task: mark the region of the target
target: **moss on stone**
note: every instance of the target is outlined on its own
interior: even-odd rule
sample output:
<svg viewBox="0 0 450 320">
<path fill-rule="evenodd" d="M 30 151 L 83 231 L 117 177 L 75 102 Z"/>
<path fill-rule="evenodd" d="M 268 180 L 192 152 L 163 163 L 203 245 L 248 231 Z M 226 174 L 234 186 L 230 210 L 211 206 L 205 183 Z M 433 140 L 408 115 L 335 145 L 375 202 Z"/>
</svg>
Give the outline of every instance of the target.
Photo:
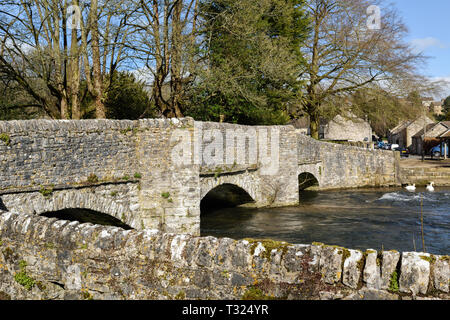
<svg viewBox="0 0 450 320">
<path fill-rule="evenodd" d="M 46 286 L 40 281 L 36 281 L 35 285 L 36 283 L 36 286 L 40 289 L 38 290 L 44 291 L 46 290 Z"/>
<path fill-rule="evenodd" d="M 39 191 L 45 198 L 47 198 L 51 196 L 53 192 L 53 187 L 46 188 L 43 186 L 42 185 Z"/>
<path fill-rule="evenodd" d="M 161 197 L 166 198 L 164 199 L 168 199 L 170 197 L 170 193 L 168 192 L 163 192 L 162 194 L 161 192 Z"/>
<path fill-rule="evenodd" d="M 249 242 L 251 244 L 250 251 L 252 255 L 254 254 L 255 250 L 259 243 L 265 248 L 265 252 L 262 252 L 261 256 L 269 261 L 271 261 L 271 254 L 272 250 L 281 250 L 282 254 L 282 258 L 284 256 L 287 251 L 287 250 L 290 245 L 289 243 L 285 242 L 276 241 L 271 239 L 255 239 L 247 238 L 243 240 L 245 240 Z"/>
<path fill-rule="evenodd" d="M 261 289 L 254 287 L 249 287 L 244 293 L 242 297 L 242 300 L 273 300 L 274 298 L 264 294 Z"/>
<path fill-rule="evenodd" d="M 376 261 L 377 266 L 381 266 L 382 262 L 382 251 L 378 252 L 377 256 Z"/>
<path fill-rule="evenodd" d="M 8 260 L 13 257 L 14 254 L 12 249 L 9 247 L 7 247 L 2 251 L 4 256 L 6 260 Z"/>
<path fill-rule="evenodd" d="M 365 260 L 364 258 L 364 254 L 363 257 L 360 259 L 359 260 L 357 263 L 357 267 L 360 272 L 363 272 L 364 264 Z"/>
<path fill-rule="evenodd" d="M 137 171 L 134 175 L 134 178 L 139 179 L 143 178 L 142 177 L 141 173 L 137 173 Z"/>
<path fill-rule="evenodd" d="M 3 141 L 8 147 L 10 144 L 10 138 L 8 134 L 4 133 L 3 133 L 1 134 L 0 135 L 0 140 Z"/>
<path fill-rule="evenodd" d="M 342 248 L 343 254 L 343 263 L 344 263 L 346 259 L 350 257 L 351 255 L 349 250 L 345 248 Z"/>
<path fill-rule="evenodd" d="M 55 245 L 53 243 L 49 242 L 50 243 L 46 243 L 45 246 L 47 249 L 54 249 L 55 247 Z"/>
<path fill-rule="evenodd" d="M 183 291 L 181 291 L 175 296 L 175 300 L 184 300 L 186 295 L 185 296 L 185 292 Z"/>
<path fill-rule="evenodd" d="M 125 135 L 126 134 L 129 132 L 130 132 L 134 129 L 130 128 L 128 128 L 120 130 L 120 133 Z"/>
<path fill-rule="evenodd" d="M 82 289 L 81 292 L 83 299 L 88 300 L 93 300 L 93 296 L 91 295 L 87 289 Z"/>
<path fill-rule="evenodd" d="M 92 173 L 88 176 L 87 181 L 89 183 L 98 183 L 99 181 L 98 177 L 93 173 Z"/>
<path fill-rule="evenodd" d="M 11 296 L 8 294 L 2 291 L 0 291 L 0 300 L 11 300 Z"/>
<path fill-rule="evenodd" d="M 36 283 L 35 283 L 34 279 L 27 275 L 26 270 L 25 271 L 27 264 L 24 260 L 20 260 L 22 261 L 19 261 L 19 265 L 20 271 L 14 275 L 14 280 L 18 283 L 23 286 L 29 291 L 33 288 Z"/>
<path fill-rule="evenodd" d="M 430 257 L 422 255 L 419 257 L 423 260 L 427 261 L 431 264 L 433 264 L 436 260 L 435 256 L 433 255 L 428 256 Z"/>
<path fill-rule="evenodd" d="M 399 291 L 398 274 L 396 270 L 391 274 L 390 281 L 389 291 L 390 291 L 395 293 Z"/>
<path fill-rule="evenodd" d="M 223 171 L 224 170 L 220 167 L 218 167 L 213 171 L 214 175 L 214 178 L 217 179 Z M 228 169 L 227 167 L 226 169 Z"/>
</svg>

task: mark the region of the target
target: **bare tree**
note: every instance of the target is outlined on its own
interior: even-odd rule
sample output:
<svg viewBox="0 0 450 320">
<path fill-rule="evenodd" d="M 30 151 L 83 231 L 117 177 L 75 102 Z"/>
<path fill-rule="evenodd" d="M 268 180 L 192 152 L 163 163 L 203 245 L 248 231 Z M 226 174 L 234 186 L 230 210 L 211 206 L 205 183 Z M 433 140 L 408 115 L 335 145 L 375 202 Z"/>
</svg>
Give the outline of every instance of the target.
<svg viewBox="0 0 450 320">
<path fill-rule="evenodd" d="M 129 38 L 129 48 L 134 50 L 138 68 L 144 68 L 149 71 L 152 76 L 152 100 L 163 116 L 170 117 L 183 117 L 182 103 L 187 85 L 194 80 L 193 68 L 197 37 L 196 36 L 198 25 L 198 0 L 154 0 L 150 1 L 140 0 L 134 0 L 136 11 L 128 25 L 134 27 L 133 36 Z"/>
<path fill-rule="evenodd" d="M 81 108 L 81 98 L 87 95 L 81 91 L 80 82 L 85 81 L 89 92 L 94 98 L 97 118 L 104 118 L 106 113 L 103 101 L 106 89 L 109 83 L 106 74 L 112 74 L 123 59 L 125 45 L 124 40 L 128 34 L 125 24 L 130 11 L 125 0 L 103 0 L 100 6 L 97 0 L 84 4 L 78 0 L 19 0 L 0 4 L 0 73 L 21 86 L 50 117 L 79 119 L 83 116 Z"/>
<path fill-rule="evenodd" d="M 383 5 L 383 1 L 353 0 L 309 0 L 307 5 L 312 24 L 311 36 L 303 51 L 308 61 L 307 67 L 301 75 L 301 79 L 307 82 L 302 108 L 310 118 L 312 136 L 318 140 L 319 120 L 321 113 L 321 107 L 330 97 L 348 94 L 360 88 L 375 85 L 388 86 L 407 78 L 416 73 L 416 65 L 425 59 L 421 54 L 415 54 L 410 46 L 403 41 L 407 30 L 393 7 Z M 372 29 L 368 27 L 369 16 L 367 9 L 372 5 L 377 5 L 381 10 L 381 23 L 379 29 Z"/>
</svg>

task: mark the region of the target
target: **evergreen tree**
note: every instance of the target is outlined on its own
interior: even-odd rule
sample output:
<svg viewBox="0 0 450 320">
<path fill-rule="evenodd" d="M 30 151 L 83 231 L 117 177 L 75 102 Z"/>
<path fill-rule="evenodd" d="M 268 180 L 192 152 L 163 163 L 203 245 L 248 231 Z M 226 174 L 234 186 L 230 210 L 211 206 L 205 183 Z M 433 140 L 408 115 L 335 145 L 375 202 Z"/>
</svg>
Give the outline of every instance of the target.
<svg viewBox="0 0 450 320">
<path fill-rule="evenodd" d="M 446 120 L 450 120 L 450 96 L 449 96 L 444 100 L 443 107 L 443 111 L 445 115 L 446 119 Z"/>
<path fill-rule="evenodd" d="M 207 61 L 199 71 L 199 80 L 195 89 L 191 92 L 192 100 L 191 106 L 186 114 L 200 120 L 218 121 L 222 119 L 228 122 L 247 124 L 274 124 L 285 123 L 288 119 L 288 109 L 298 101 L 300 91 L 298 78 L 303 60 L 300 50 L 302 42 L 306 37 L 308 21 L 303 8 L 303 0 L 263 0 L 259 1 L 249 0 L 236 1 L 230 0 L 203 0 L 200 7 L 200 14 L 205 23 L 202 32 L 205 44 L 203 51 Z"/>
</svg>

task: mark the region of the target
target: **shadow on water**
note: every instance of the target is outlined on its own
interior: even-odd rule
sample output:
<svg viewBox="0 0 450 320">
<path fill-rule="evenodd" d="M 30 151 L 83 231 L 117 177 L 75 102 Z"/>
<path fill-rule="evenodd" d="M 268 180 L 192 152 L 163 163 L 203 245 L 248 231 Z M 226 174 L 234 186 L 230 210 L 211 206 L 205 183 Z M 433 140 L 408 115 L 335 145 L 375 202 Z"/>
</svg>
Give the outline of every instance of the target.
<svg viewBox="0 0 450 320">
<path fill-rule="evenodd" d="M 75 208 L 71 209 L 65 209 L 59 211 L 47 212 L 40 215 L 50 218 L 56 218 L 61 220 L 76 221 L 83 223 L 89 223 L 108 226 L 114 226 L 122 228 L 126 230 L 133 229 L 129 226 L 118 219 L 110 215 L 95 211 L 87 209 L 80 209 Z"/>
<path fill-rule="evenodd" d="M 328 244 L 363 250 L 369 249 L 382 250 L 414 251 L 414 245 L 418 251 L 422 251 L 420 223 L 420 198 L 422 193 L 423 200 L 425 245 L 427 252 L 447 255 L 450 250 L 450 189 L 439 188 L 433 193 L 428 193 L 421 189 L 414 193 L 410 193 L 398 188 L 385 189 L 342 190 L 338 191 L 302 191 L 300 195 L 301 203 L 297 206 L 278 208 L 270 208 L 252 209 L 239 207 L 235 208 L 224 208 L 202 215 L 201 234 L 238 239 L 247 238 L 267 238 L 294 243 L 311 243 L 316 241 Z"/>
<path fill-rule="evenodd" d="M 220 232 L 224 228 L 227 230 L 231 230 L 234 224 L 245 224 L 247 220 L 252 218 L 252 213 L 254 209 L 240 207 L 240 205 L 254 203 L 254 201 L 250 195 L 243 189 L 233 184 L 222 184 L 209 191 L 201 201 L 200 205 L 201 215 L 200 228 L 202 236 L 210 234 L 204 234 L 203 231 L 208 230 L 215 232 Z M 229 214 L 233 214 L 234 215 L 234 219 L 230 219 Z M 235 215 L 234 214 L 234 213 L 239 212 L 239 214 Z"/>
</svg>

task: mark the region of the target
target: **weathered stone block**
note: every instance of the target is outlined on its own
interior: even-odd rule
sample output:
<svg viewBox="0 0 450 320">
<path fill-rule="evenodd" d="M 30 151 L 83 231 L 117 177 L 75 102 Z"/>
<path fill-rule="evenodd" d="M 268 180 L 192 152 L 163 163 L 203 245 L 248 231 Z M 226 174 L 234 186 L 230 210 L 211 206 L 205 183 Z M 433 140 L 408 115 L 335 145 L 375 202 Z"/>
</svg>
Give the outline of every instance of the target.
<svg viewBox="0 0 450 320">
<path fill-rule="evenodd" d="M 383 251 L 382 256 L 381 280 L 381 289 L 388 289 L 390 285 L 392 275 L 396 270 L 400 257 L 400 253 L 395 251 Z"/>
<path fill-rule="evenodd" d="M 450 272 L 450 263 L 449 256 L 435 256 L 436 260 L 434 264 L 433 277 L 433 281 L 435 289 L 443 292 L 448 293 L 449 292 Z"/>
<path fill-rule="evenodd" d="M 340 281 L 342 274 L 342 266 L 343 250 L 340 248 L 325 246 L 322 249 L 320 259 L 320 271 L 322 274 L 323 281 L 328 284 L 333 284 Z"/>
<path fill-rule="evenodd" d="M 308 262 L 308 271 L 312 273 L 314 272 L 318 272 L 320 269 L 320 260 L 322 249 L 322 245 L 318 244 L 314 244 L 310 246 L 309 256 L 311 261 Z"/>
<path fill-rule="evenodd" d="M 362 266 L 363 262 L 363 254 L 358 250 L 348 250 L 350 256 L 344 261 L 343 270 L 343 283 L 349 287 L 355 289 L 358 287 L 359 280 L 361 276 Z"/>
<path fill-rule="evenodd" d="M 381 267 L 379 259 L 377 259 L 377 251 L 370 249 L 366 251 L 366 255 L 365 264 L 363 275 L 363 279 L 369 289 L 374 289 L 379 290 L 381 287 Z"/>
<path fill-rule="evenodd" d="M 283 259 L 284 266 L 288 272 L 299 272 L 303 271 L 302 260 L 302 259 L 305 255 L 309 253 L 310 249 L 310 245 L 292 245 L 287 248 L 287 251 Z"/>
<path fill-rule="evenodd" d="M 373 289 L 364 288 L 344 298 L 343 300 L 399 300 L 399 296 L 385 291 Z"/>
<path fill-rule="evenodd" d="M 407 252 L 402 254 L 401 266 L 401 270 L 399 282 L 399 288 L 400 292 L 409 293 L 416 295 L 420 293 L 426 295 L 430 276 L 430 262 L 427 260 L 430 259 L 430 254 L 425 253 L 411 252 Z"/>
</svg>

